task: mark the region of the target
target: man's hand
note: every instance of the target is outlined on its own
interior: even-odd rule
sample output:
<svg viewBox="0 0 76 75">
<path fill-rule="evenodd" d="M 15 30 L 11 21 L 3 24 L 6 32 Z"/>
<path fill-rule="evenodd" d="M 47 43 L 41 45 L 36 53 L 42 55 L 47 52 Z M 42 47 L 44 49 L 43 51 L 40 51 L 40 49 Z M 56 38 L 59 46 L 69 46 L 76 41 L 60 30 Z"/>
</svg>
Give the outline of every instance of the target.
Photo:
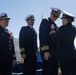
<svg viewBox="0 0 76 75">
<path fill-rule="evenodd" d="M 21 56 L 24 60 L 26 58 L 26 54 L 21 54 Z"/>
<path fill-rule="evenodd" d="M 46 60 L 50 59 L 48 58 L 52 56 L 48 53 L 50 52 L 45 52 L 44 55 L 44 59 Z"/>
</svg>

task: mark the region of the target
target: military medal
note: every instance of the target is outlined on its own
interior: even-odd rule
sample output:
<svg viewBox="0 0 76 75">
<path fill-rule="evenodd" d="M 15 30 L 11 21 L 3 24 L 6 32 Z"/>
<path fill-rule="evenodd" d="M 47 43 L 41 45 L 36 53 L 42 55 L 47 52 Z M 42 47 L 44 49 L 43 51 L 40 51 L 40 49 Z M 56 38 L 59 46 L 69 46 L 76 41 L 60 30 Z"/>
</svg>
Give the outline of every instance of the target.
<svg viewBox="0 0 76 75">
<path fill-rule="evenodd" d="M 51 24 L 51 29 L 55 29 L 55 28 L 54 24 Z"/>
</svg>

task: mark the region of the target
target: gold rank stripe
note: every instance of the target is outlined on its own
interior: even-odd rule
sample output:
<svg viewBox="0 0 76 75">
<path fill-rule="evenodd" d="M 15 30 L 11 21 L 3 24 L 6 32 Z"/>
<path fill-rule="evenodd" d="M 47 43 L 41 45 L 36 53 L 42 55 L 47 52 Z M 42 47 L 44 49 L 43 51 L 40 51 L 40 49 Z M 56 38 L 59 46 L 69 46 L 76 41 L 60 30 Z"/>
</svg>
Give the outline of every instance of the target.
<svg viewBox="0 0 76 75">
<path fill-rule="evenodd" d="M 49 48 L 49 46 L 43 46 L 45 47 L 41 47 L 41 49 L 42 51 L 50 49 Z"/>
<path fill-rule="evenodd" d="M 25 49 L 23 48 L 20 49 L 21 52 L 25 52 Z"/>
<path fill-rule="evenodd" d="M 13 53 L 13 57 L 16 57 L 15 53 L 14 55 Z"/>
<path fill-rule="evenodd" d="M 55 30 L 52 30 L 49 34 L 49 35 L 55 33 Z"/>
</svg>

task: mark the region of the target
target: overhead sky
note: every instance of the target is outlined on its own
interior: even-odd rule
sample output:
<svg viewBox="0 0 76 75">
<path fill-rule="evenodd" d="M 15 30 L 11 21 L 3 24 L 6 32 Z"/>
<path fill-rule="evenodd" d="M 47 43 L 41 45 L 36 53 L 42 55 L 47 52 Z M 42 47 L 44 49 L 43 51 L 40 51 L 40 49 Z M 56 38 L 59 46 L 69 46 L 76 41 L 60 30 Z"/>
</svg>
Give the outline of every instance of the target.
<svg viewBox="0 0 76 75">
<path fill-rule="evenodd" d="M 34 27 L 36 30 L 38 34 L 39 32 L 39 26 L 42 19 L 42 14 L 43 16 L 43 18 L 48 18 L 50 15 L 51 8 L 50 10 L 51 7 L 56 7 L 71 13 L 76 16 L 76 0 L 0 0 L 0 14 L 2 12 L 6 12 L 11 19 L 9 22 L 9 24 L 8 29 L 13 32 L 14 37 L 17 38 L 19 37 L 19 32 L 22 26 L 26 26 L 27 24 L 25 21 L 25 17 L 29 14 L 33 14 L 34 15 L 36 20 L 35 21 Z M 62 19 L 58 19 L 56 22 L 59 27 L 62 23 L 61 20 Z M 76 20 L 73 24 L 76 26 Z"/>
</svg>

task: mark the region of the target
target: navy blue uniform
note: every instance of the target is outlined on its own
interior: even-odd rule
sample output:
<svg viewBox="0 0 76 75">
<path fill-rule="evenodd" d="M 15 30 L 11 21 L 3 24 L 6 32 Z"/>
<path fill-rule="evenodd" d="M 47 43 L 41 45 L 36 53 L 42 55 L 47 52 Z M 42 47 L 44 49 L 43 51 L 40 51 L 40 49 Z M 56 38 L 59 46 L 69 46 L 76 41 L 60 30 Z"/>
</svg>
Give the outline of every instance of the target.
<svg viewBox="0 0 76 75">
<path fill-rule="evenodd" d="M 26 58 L 24 60 L 24 75 L 35 75 L 36 70 L 37 56 L 36 58 L 37 46 L 37 35 L 35 31 L 35 30 L 28 26 L 25 26 L 21 28 L 19 38 L 19 42 L 21 54 L 24 54 L 22 53 L 26 54 Z"/>
<path fill-rule="evenodd" d="M 55 41 L 58 40 L 59 42 L 58 54 L 60 62 L 61 69 L 62 71 L 62 75 L 76 75 L 76 51 L 74 45 L 74 41 L 76 34 L 76 30 L 75 25 L 74 27 L 71 23 L 67 23 L 66 25 L 61 26 L 57 32 L 51 35 L 50 34 L 50 39 L 51 41 Z"/>
<path fill-rule="evenodd" d="M 57 75 L 58 69 L 57 71 L 58 66 L 57 53 L 57 42 L 56 41 L 52 42 L 51 43 L 49 37 L 51 30 L 55 30 L 56 32 L 57 28 L 57 26 L 49 17 L 47 21 L 47 19 L 43 19 L 40 25 L 39 32 L 39 33 L 40 47 L 42 59 L 43 61 L 43 75 Z M 50 56 L 48 60 L 46 60 L 44 58 L 44 54 L 45 52 L 49 52 L 51 56 L 51 58 Z"/>
<path fill-rule="evenodd" d="M 8 74 L 12 71 L 11 70 L 13 59 L 16 59 L 15 54 L 14 45 L 13 41 L 13 37 L 11 35 L 8 30 L 4 29 L 1 25 L 0 27 L 0 75 L 10 75 Z"/>
</svg>

